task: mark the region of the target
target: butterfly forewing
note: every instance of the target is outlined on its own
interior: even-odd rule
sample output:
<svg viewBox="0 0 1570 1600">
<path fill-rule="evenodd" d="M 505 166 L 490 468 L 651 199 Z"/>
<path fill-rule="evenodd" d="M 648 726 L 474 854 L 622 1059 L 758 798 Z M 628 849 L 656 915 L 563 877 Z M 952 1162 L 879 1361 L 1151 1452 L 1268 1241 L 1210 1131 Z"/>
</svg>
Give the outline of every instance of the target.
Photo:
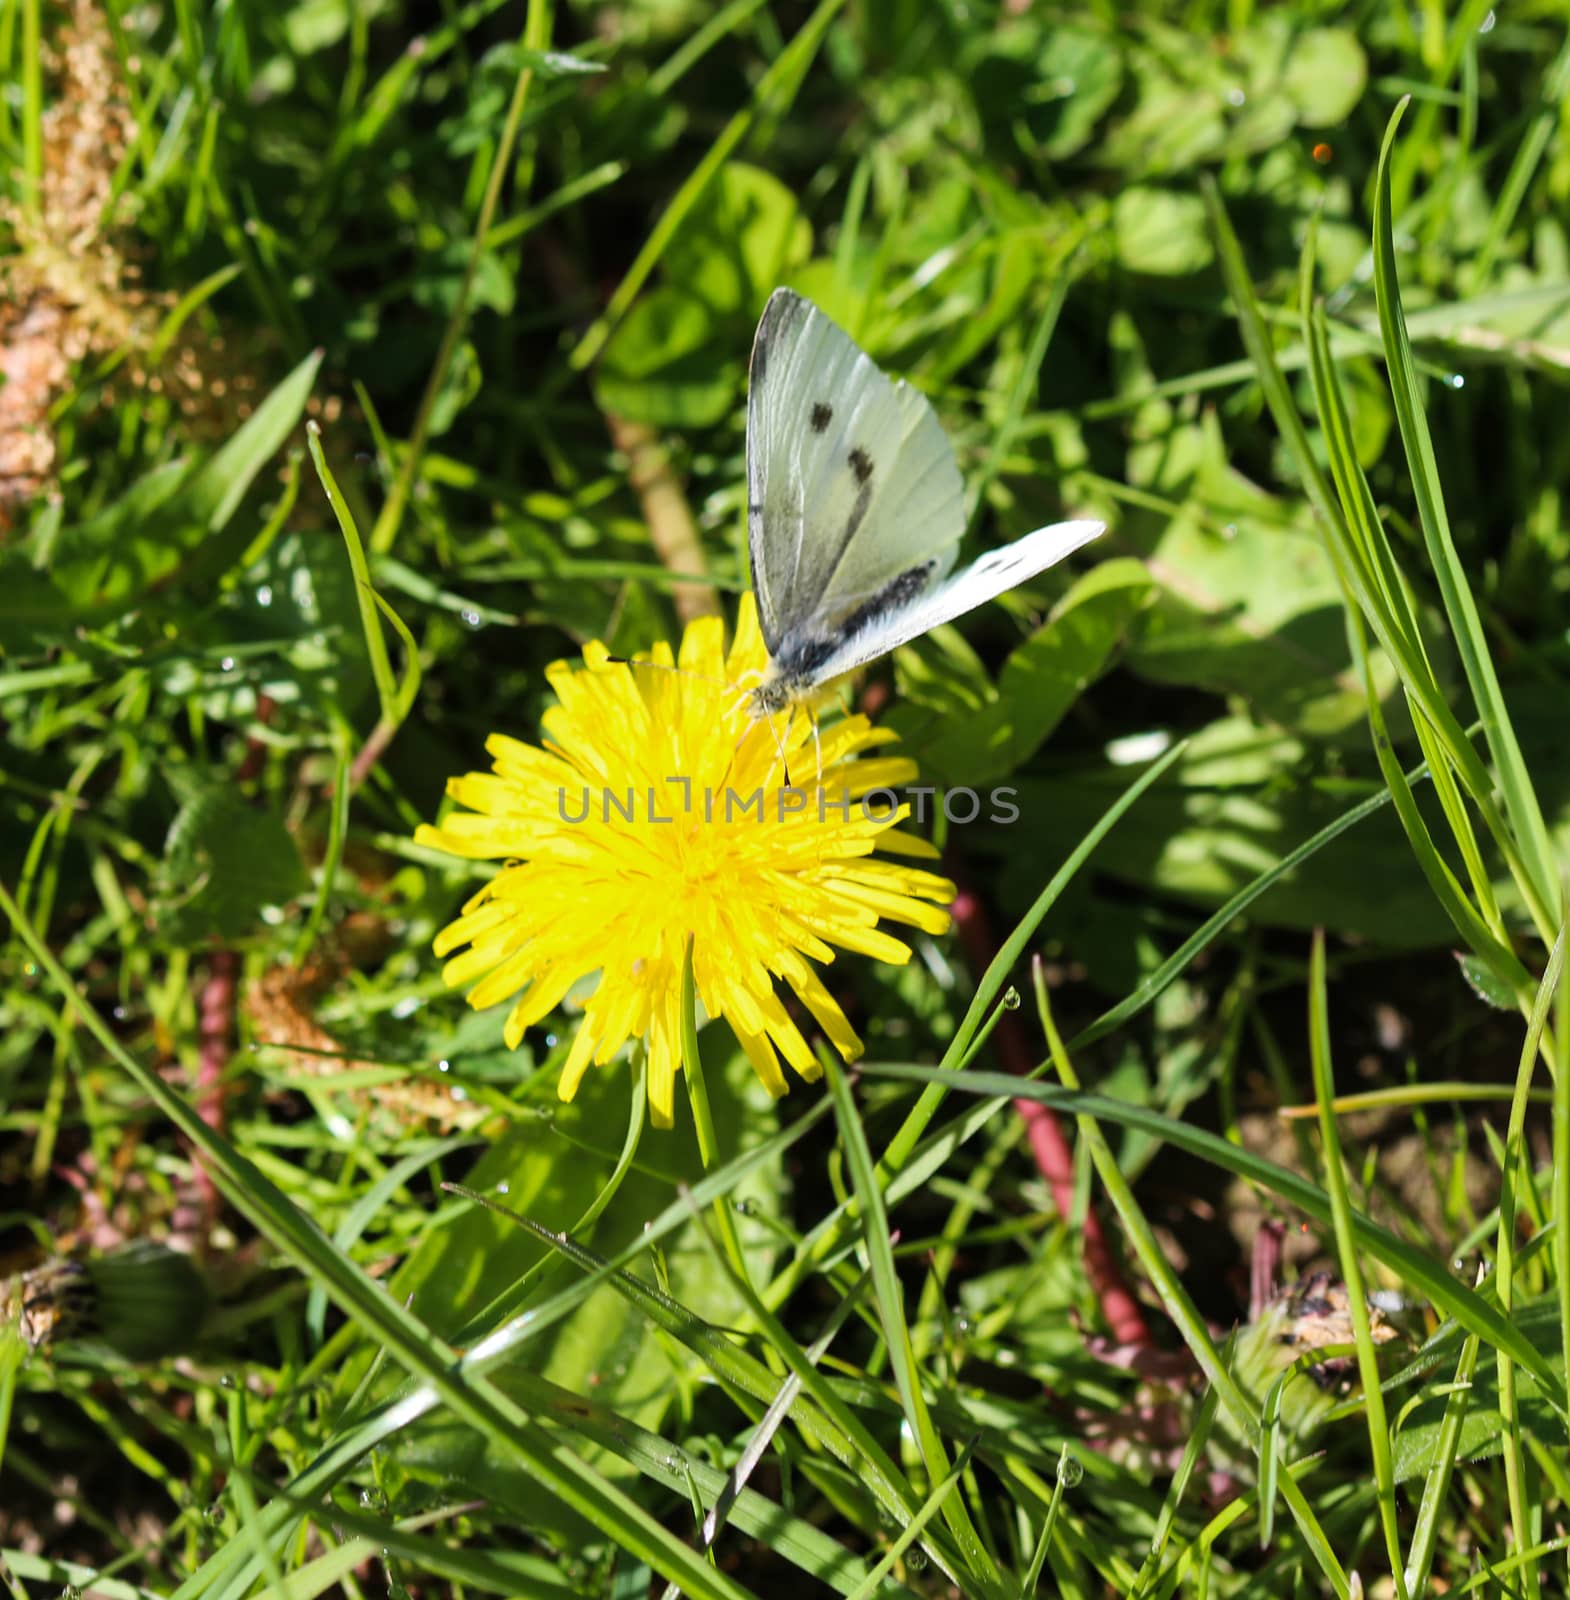
<svg viewBox="0 0 1570 1600">
<path fill-rule="evenodd" d="M 764 641 L 776 661 L 860 624 L 858 617 L 912 602 L 933 588 L 951 565 L 964 526 L 963 483 L 949 443 L 926 397 L 903 382 L 892 382 L 827 315 L 792 291 L 780 289 L 771 298 L 758 328 L 751 364 L 747 435 L 750 561 Z"/>
</svg>

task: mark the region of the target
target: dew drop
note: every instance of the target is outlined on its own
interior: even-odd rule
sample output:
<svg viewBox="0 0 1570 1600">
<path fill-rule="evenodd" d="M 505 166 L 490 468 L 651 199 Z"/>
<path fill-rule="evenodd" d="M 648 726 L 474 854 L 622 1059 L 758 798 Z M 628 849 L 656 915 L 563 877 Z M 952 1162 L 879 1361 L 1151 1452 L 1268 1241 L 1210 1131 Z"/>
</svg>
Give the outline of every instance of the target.
<svg viewBox="0 0 1570 1600">
<path fill-rule="evenodd" d="M 1496 12 L 1491 9 L 1486 15 L 1479 27 L 1478 32 L 1483 35 L 1492 31 L 1496 25 L 1497 19 Z"/>
<path fill-rule="evenodd" d="M 271 605 L 273 598 L 273 591 L 270 585 L 263 584 L 256 589 L 255 598 L 258 605 L 265 608 Z"/>
<path fill-rule="evenodd" d="M 220 670 L 226 673 L 231 672 L 235 669 L 236 664 L 235 659 L 231 656 L 224 656 L 220 662 Z"/>
<path fill-rule="evenodd" d="M 1240 88 L 1235 86 L 1227 89 L 1225 97 L 1229 105 L 1235 108 L 1242 107 L 1246 102 L 1246 93 Z"/>
<path fill-rule="evenodd" d="M 83 1591 L 75 1585 L 67 1585 L 61 1592 L 60 1600 L 83 1600 Z"/>
<path fill-rule="evenodd" d="M 907 1567 L 911 1570 L 917 1572 L 923 1571 L 929 1566 L 929 1558 L 924 1550 L 918 1547 L 912 1547 L 907 1551 L 905 1559 Z"/>
<path fill-rule="evenodd" d="M 970 1318 L 964 1314 L 953 1319 L 953 1327 L 956 1333 L 962 1336 L 967 1335 L 972 1331 L 973 1325 Z"/>
<path fill-rule="evenodd" d="M 121 1004 L 117 1004 L 113 1008 L 111 1013 L 114 1019 L 118 1021 L 124 1021 L 130 1014 L 128 1008 Z"/>
<path fill-rule="evenodd" d="M 468 1091 L 461 1086 L 455 1085 L 450 1091 L 451 1098 L 457 1102 L 464 1102 L 468 1100 Z"/>
<path fill-rule="evenodd" d="M 442 1073 L 448 1073 L 451 1069 L 451 1064 L 449 1060 L 445 1059 L 441 1059 L 437 1065 L 437 1070 Z"/>
<path fill-rule="evenodd" d="M 496 1192 L 502 1195 L 506 1195 L 510 1193 L 510 1184 L 507 1180 L 503 1180 L 496 1185 Z"/>
<path fill-rule="evenodd" d="M 465 624 L 472 629 L 478 629 L 481 625 L 481 619 L 477 611 L 467 608 L 461 612 L 461 617 Z"/>
<path fill-rule="evenodd" d="M 758 1209 L 755 1201 L 749 1197 L 742 1197 L 734 1202 L 734 1209 L 739 1216 L 749 1217 L 755 1215 Z"/>
<path fill-rule="evenodd" d="M 675 1473 L 685 1472 L 688 1464 L 685 1457 L 679 1452 L 672 1451 L 665 1456 L 662 1463 L 666 1470 Z"/>
<path fill-rule="evenodd" d="M 1083 1465 L 1073 1456 L 1065 1452 L 1060 1458 L 1056 1467 L 1056 1478 L 1067 1488 L 1073 1488 L 1082 1481 L 1084 1473 Z"/>
<path fill-rule="evenodd" d="M 213 1500 L 205 1509 L 204 1516 L 209 1523 L 217 1524 L 222 1522 L 225 1514 L 222 1498 Z"/>
<path fill-rule="evenodd" d="M 1451 389 L 1460 390 L 1465 386 L 1465 379 L 1463 375 L 1459 373 L 1451 373 L 1446 380 Z"/>
<path fill-rule="evenodd" d="M 1003 1009 L 1010 1011 L 1018 1010 L 1022 1003 L 1019 991 L 1015 987 L 1011 986 L 1005 990 L 1001 1002 Z"/>
<path fill-rule="evenodd" d="M 236 1381 L 232 1374 L 222 1374 L 219 1380 L 219 1386 L 224 1389 L 231 1390 L 236 1389 Z"/>
</svg>

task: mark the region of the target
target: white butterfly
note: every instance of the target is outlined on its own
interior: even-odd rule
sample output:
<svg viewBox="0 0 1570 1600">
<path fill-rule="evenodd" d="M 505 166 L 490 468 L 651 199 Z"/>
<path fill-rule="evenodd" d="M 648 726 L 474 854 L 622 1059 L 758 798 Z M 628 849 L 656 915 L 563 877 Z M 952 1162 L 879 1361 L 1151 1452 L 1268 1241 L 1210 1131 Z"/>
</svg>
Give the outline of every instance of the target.
<svg viewBox="0 0 1570 1600">
<path fill-rule="evenodd" d="M 962 479 L 950 444 L 927 398 L 903 381 L 891 381 L 839 326 L 804 297 L 782 287 L 772 294 L 758 326 L 751 358 L 747 430 L 749 551 L 753 585 L 770 667 L 748 699 L 749 712 L 760 719 L 812 698 L 822 686 L 1031 578 L 1105 531 L 1104 522 L 1080 519 L 1044 527 L 984 556 L 956 576 L 948 578 L 965 526 Z"/>
</svg>

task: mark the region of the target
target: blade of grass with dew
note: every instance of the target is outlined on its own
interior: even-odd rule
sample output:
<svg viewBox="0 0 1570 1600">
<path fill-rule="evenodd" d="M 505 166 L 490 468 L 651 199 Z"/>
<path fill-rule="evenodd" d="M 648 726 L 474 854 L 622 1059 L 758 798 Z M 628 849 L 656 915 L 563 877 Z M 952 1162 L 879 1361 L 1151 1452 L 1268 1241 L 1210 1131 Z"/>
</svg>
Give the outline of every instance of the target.
<svg viewBox="0 0 1570 1600">
<path fill-rule="evenodd" d="M 513 1209 L 457 1184 L 446 1184 L 447 1189 L 486 1207 L 524 1229 L 586 1273 L 603 1280 L 652 1323 L 698 1357 L 733 1398 L 745 1396 L 766 1406 L 778 1400 L 781 1385 L 775 1374 L 711 1325 L 659 1289 L 610 1264 L 567 1237 L 546 1228 Z M 898 1520 L 913 1515 L 920 1503 L 866 1429 L 852 1418 L 849 1432 L 842 1429 L 836 1417 L 846 1415 L 844 1406 L 834 1403 L 835 1418 L 820 1411 L 811 1395 L 821 1389 L 814 1376 L 808 1398 L 792 1401 L 787 1413 L 809 1444 L 828 1453 L 860 1478 L 888 1515 Z M 956 1551 L 937 1551 L 943 1566 L 960 1565 Z M 801 1388 L 809 1390 L 807 1366 L 797 1371 Z"/>
<path fill-rule="evenodd" d="M 1510 1316 L 1514 1303 L 1516 1264 L 1517 1187 L 1525 1158 L 1524 1139 L 1527 1095 L 1543 1038 L 1563 977 L 1567 930 L 1562 924 L 1535 998 L 1520 1055 L 1501 1165 L 1494 1279 L 1501 1313 Z M 1507 1498 L 1516 1547 L 1523 1548 L 1530 1542 L 1534 1530 L 1527 1506 L 1528 1497 L 1514 1362 L 1505 1350 L 1496 1353 L 1500 1412 L 1504 1426 L 1504 1461 Z M 1529 1600 L 1541 1594 L 1541 1578 L 1536 1566 L 1528 1562 L 1523 1569 Z"/>
<path fill-rule="evenodd" d="M 970 1072 L 954 1085 L 958 1092 L 1004 1100 L 1022 1097 L 1067 1112 L 1143 1131 L 1159 1141 L 1168 1142 L 1267 1191 L 1321 1223 L 1332 1223 L 1326 1192 L 1286 1168 L 1258 1156 L 1217 1135 L 1129 1102 L 999 1073 Z M 1566 1383 L 1525 1335 L 1486 1299 L 1456 1282 L 1447 1268 L 1356 1211 L 1351 1220 L 1358 1246 L 1428 1296 L 1432 1303 L 1466 1329 L 1507 1350 L 1563 1405 Z M 928 1082 L 938 1075 L 938 1067 L 880 1065 L 868 1062 L 857 1065 L 862 1075 Z"/>
<path fill-rule="evenodd" d="M 1552 925 L 1546 908 L 1555 903 L 1556 860 L 1541 808 L 1506 708 L 1475 601 L 1452 538 L 1431 437 L 1425 417 L 1403 314 L 1395 260 L 1390 165 L 1396 135 L 1406 102 L 1402 100 L 1393 111 L 1383 139 L 1375 187 L 1375 290 L 1397 419 L 1430 560 L 1465 673 L 1484 726 L 1486 740 L 1496 766 L 1508 817 L 1515 826 L 1530 875 L 1521 886 L 1547 939 Z"/>
<path fill-rule="evenodd" d="M 1073 1459 L 1066 1444 L 1060 1452 L 1058 1469 L 1040 1533 L 1020 1585 L 1021 1597 L 1034 1596 L 1050 1549 L 1053 1532 L 1066 1488 L 1066 1464 Z"/>
<path fill-rule="evenodd" d="M 669 1577 L 679 1577 L 692 1595 L 710 1600 L 745 1600 L 745 1591 L 723 1574 L 715 1572 L 625 1493 L 546 1433 L 486 1378 L 465 1373 L 454 1352 L 329 1241 L 268 1178 L 217 1135 L 173 1087 L 131 1055 L 81 993 L 0 884 L 0 904 L 14 930 L 94 1040 L 201 1155 L 206 1168 L 225 1197 L 305 1275 L 324 1286 L 336 1304 L 363 1327 L 372 1341 L 388 1349 L 408 1373 L 423 1380 L 458 1417 L 537 1476 L 540 1482 L 600 1529 Z"/>
<path fill-rule="evenodd" d="M 590 1238 L 599 1219 L 615 1197 L 633 1166 L 646 1123 L 647 1093 L 647 1049 L 640 1041 L 631 1052 L 631 1093 L 628 1124 L 623 1143 L 614 1168 L 593 1201 L 568 1230 L 576 1238 Z M 517 1283 L 497 1296 L 462 1328 L 454 1342 L 466 1346 L 518 1311 L 551 1275 L 548 1263 L 559 1258 L 548 1255 L 522 1273 Z"/>
<path fill-rule="evenodd" d="M 961 1448 L 953 1467 L 943 1480 L 936 1485 L 905 1528 L 900 1531 L 888 1550 L 853 1593 L 849 1600 L 869 1600 L 881 1587 L 896 1564 L 918 1539 L 930 1521 L 943 1507 L 959 1486 L 974 1451 L 974 1441 L 969 1441 Z"/>
<path fill-rule="evenodd" d="M 865 1463 L 886 1482 L 897 1485 L 903 1482 L 897 1466 L 853 1409 L 819 1373 L 813 1350 L 839 1327 L 846 1316 L 859 1305 L 864 1290 L 871 1281 L 871 1270 L 866 1268 L 855 1282 L 843 1290 L 840 1305 L 812 1349 L 802 1350 L 783 1323 L 765 1307 L 756 1290 L 727 1260 L 721 1264 L 737 1294 L 742 1298 L 768 1346 L 782 1358 L 799 1388 L 861 1453 Z M 958 1583 L 957 1563 L 949 1550 L 935 1541 L 928 1547 L 935 1561 Z M 911 1504 L 904 1505 L 903 1515 L 911 1514 Z"/>
<path fill-rule="evenodd" d="M 1395 765 L 1365 647 L 1355 627 L 1353 645 L 1363 672 L 1376 753 L 1418 859 L 1443 905 L 1470 945 L 1497 971 L 1519 966 L 1503 935 L 1492 887 L 1448 767 L 1453 766 L 1482 816 L 1536 918 L 1527 871 L 1511 826 L 1494 804 L 1492 781 L 1439 686 L 1422 639 L 1413 602 L 1392 552 L 1353 443 L 1350 414 L 1335 363 L 1331 360 L 1324 311 L 1313 299 L 1314 234 L 1311 230 L 1300 273 L 1300 299 L 1304 338 L 1311 354 L 1311 377 L 1341 516 L 1331 515 L 1326 524 L 1336 569 L 1353 612 L 1352 595 L 1399 673 L 1432 779 L 1483 911 L 1475 913 L 1439 856 Z M 1503 979 L 1529 1005 L 1530 978 L 1524 981 Z"/>
<path fill-rule="evenodd" d="M 824 1066 L 855 1192 L 861 1208 L 863 1242 L 871 1269 L 883 1333 L 903 1412 L 931 1482 L 945 1479 L 951 1469 L 945 1448 L 934 1424 L 916 1373 L 902 1291 L 892 1251 L 883 1191 L 847 1080 L 837 1060 L 825 1055 Z M 981 1596 L 1002 1596 L 1005 1591 L 1002 1576 L 976 1528 L 962 1498 L 945 1500 L 942 1515 L 955 1539 L 969 1575 Z"/>
<path fill-rule="evenodd" d="M 1458 1461 L 1458 1448 L 1481 1343 L 1477 1334 L 1469 1334 L 1463 1344 L 1441 1426 L 1432 1470 L 1426 1475 L 1409 1545 L 1406 1579 L 1409 1593 L 1420 1600 L 1428 1587 L 1454 1471 Z M 1421 1402 L 1421 1393 L 1412 1400 L 1414 1405 Z M 1396 1426 L 1399 1431 L 1402 1419 L 1398 1417 Z"/>
<path fill-rule="evenodd" d="M 1352 1207 L 1340 1143 L 1339 1128 L 1331 1104 L 1335 1091 L 1331 1049 L 1323 930 L 1316 930 L 1310 957 L 1309 1034 L 1311 1066 L 1320 1114 L 1323 1160 L 1340 1272 L 1345 1285 L 1363 1393 L 1380 1517 L 1398 1600 L 1408 1600 L 1401 1550 L 1389 1430 L 1365 1287 L 1352 1224 Z"/>
<path fill-rule="evenodd" d="M 1416 697 L 1433 725 L 1449 734 L 1447 741 L 1475 802 L 1487 812 L 1492 785 L 1433 678 L 1400 573 L 1390 553 L 1376 514 L 1355 528 L 1348 523 L 1313 450 L 1298 410 L 1281 374 L 1239 244 L 1214 183 L 1207 179 L 1203 185 L 1222 273 L 1236 310 L 1245 347 L 1254 363 L 1263 393 L 1317 511 L 1339 575 L 1353 578 L 1366 616 L 1387 652 L 1400 670 L 1403 684 Z M 1312 300 L 1312 233 L 1303 263 L 1301 297 L 1306 307 Z M 1305 312 L 1304 342 L 1313 358 L 1314 340 Z M 1493 822 L 1491 829 L 1508 848 L 1508 830 Z"/>
<path fill-rule="evenodd" d="M 1240 1432 L 1253 1444 L 1258 1444 L 1258 1419 L 1224 1364 L 1205 1323 L 1164 1254 L 1119 1167 L 1110 1146 L 1093 1115 L 1082 1110 L 1075 1113 L 1081 1136 L 1088 1146 L 1099 1177 L 1115 1207 L 1141 1265 L 1202 1371 L 1206 1374 Z M 1340 1600 L 1351 1600 L 1347 1576 L 1306 1497 L 1290 1474 L 1282 1481 L 1282 1491 L 1303 1539 Z M 1078 1091 L 1078 1079 L 1055 1025 L 1041 965 L 1038 961 L 1033 976 L 1038 1011 L 1048 1043 L 1050 1058 L 1065 1088 Z"/>
<path fill-rule="evenodd" d="M 614 1272 L 642 1256 L 649 1246 L 689 1221 L 689 1204 L 675 1200 L 614 1257 L 539 1305 L 478 1337 L 452 1369 L 455 1378 L 482 1376 L 511 1361 L 526 1343 L 572 1313 Z M 430 1382 L 418 1380 L 320 1451 L 287 1487 L 293 1503 L 314 1504 L 333 1484 L 376 1447 L 436 1409 L 446 1397 Z M 730 1161 L 725 1168 L 692 1186 L 689 1194 L 701 1204 L 710 1204 L 714 1194 L 740 1184 L 758 1167 L 780 1158 L 826 1117 L 831 1108 L 826 1098 L 810 1109 L 799 1121 Z M 256 1582 L 258 1570 L 246 1560 L 244 1551 L 233 1540 L 216 1552 L 169 1599 L 194 1600 L 209 1594 L 213 1600 L 240 1600 Z M 275 1501 L 268 1509 L 269 1527 L 287 1528 L 299 1520 L 291 1505 Z M 385 1346 L 378 1346 L 378 1360 L 386 1353 Z"/>
<path fill-rule="evenodd" d="M 1472 905 L 1437 849 L 1394 756 L 1356 611 L 1349 608 L 1355 651 L 1362 669 L 1374 750 L 1414 854 L 1441 905 L 1469 947 L 1526 1006 L 1532 982 L 1508 943 Z M 1388 554 L 1373 497 L 1355 454 L 1345 397 L 1324 345 L 1322 314 L 1308 312 L 1306 329 L 1315 358 L 1312 377 L 1344 519 L 1340 526 L 1360 529 L 1363 549 Z M 1421 728 L 1432 704 L 1443 702 L 1425 655 L 1405 638 L 1402 622 L 1365 589 L 1363 608 L 1398 667 L 1413 707 L 1415 725 Z M 1440 753 L 1460 770 L 1476 759 L 1469 742 L 1445 707 L 1438 722 L 1430 720 L 1424 741 L 1430 778 L 1438 780 L 1435 758 Z M 1467 826 L 1453 803 L 1445 808 L 1460 847 L 1471 864 L 1474 883 L 1486 877 Z M 1381 597 L 1387 599 L 1400 588 L 1398 573 Z M 1509 849 L 1501 822 L 1492 828 L 1501 845 Z M 1444 785 L 1447 797 L 1454 795 L 1447 772 Z M 1473 774 L 1469 788 L 1488 780 Z"/>
</svg>

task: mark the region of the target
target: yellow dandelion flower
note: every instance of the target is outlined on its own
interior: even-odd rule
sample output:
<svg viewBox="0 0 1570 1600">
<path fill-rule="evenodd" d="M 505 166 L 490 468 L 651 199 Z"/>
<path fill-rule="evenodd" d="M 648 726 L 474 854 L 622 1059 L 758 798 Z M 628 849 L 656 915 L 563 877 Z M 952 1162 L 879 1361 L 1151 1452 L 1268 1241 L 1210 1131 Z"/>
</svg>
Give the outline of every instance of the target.
<svg viewBox="0 0 1570 1600">
<path fill-rule="evenodd" d="M 558 1081 L 560 1097 L 571 1101 L 589 1064 L 605 1065 L 635 1038 L 646 1043 L 652 1119 L 669 1127 L 681 1054 L 681 990 L 689 938 L 697 996 L 709 1019 L 725 1019 L 771 1096 L 787 1092 L 781 1058 L 805 1080 L 816 1079 L 820 1067 L 776 987 L 781 979 L 847 1062 L 861 1054 L 862 1043 L 815 969 L 840 948 L 901 965 L 911 953 L 880 921 L 944 933 L 955 886 L 930 872 L 873 853 L 931 859 L 932 846 L 897 829 L 909 812 L 885 792 L 916 778 L 912 760 L 870 753 L 896 738 L 855 714 L 822 731 L 820 750 L 804 717 L 751 722 L 736 686 L 763 671 L 766 653 L 749 595 L 727 656 L 719 619 L 702 617 L 685 628 L 674 672 L 613 661 L 597 641 L 585 648 L 583 669 L 559 661 L 546 672 L 558 702 L 543 717 L 543 749 L 497 734 L 486 742 L 494 770 L 451 779 L 447 793 L 463 809 L 417 831 L 417 842 L 466 858 L 507 862 L 434 941 L 447 980 L 477 1008 L 513 1000 L 504 1035 L 510 1048 L 559 1006 L 581 978 L 599 974 Z M 670 650 L 662 645 L 652 660 L 671 666 Z M 785 782 L 783 747 L 797 786 Z"/>
</svg>

